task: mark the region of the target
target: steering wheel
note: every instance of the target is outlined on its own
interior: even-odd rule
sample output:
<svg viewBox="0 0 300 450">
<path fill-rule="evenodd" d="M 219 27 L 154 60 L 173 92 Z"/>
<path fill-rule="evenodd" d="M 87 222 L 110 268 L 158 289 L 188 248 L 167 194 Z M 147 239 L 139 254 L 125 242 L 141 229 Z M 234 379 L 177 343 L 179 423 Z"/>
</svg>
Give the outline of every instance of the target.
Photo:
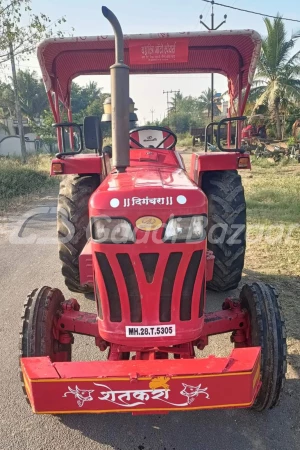
<svg viewBox="0 0 300 450">
<path fill-rule="evenodd" d="M 151 146 L 151 148 L 153 148 L 158 149 L 169 137 L 173 137 L 173 142 L 167 148 L 166 146 L 166 150 L 169 150 L 175 147 L 177 142 L 177 137 L 174 132 L 169 129 L 164 127 L 152 126 L 141 126 L 143 127 L 139 127 L 130 130 L 129 137 L 130 141 L 131 141 L 140 148 L 145 149 L 143 148 L 148 148 L 150 147 L 146 147 L 140 143 L 131 136 L 132 133 L 145 130 L 150 130 L 161 131 L 167 133 L 167 134 L 160 143 L 156 146 Z"/>
</svg>

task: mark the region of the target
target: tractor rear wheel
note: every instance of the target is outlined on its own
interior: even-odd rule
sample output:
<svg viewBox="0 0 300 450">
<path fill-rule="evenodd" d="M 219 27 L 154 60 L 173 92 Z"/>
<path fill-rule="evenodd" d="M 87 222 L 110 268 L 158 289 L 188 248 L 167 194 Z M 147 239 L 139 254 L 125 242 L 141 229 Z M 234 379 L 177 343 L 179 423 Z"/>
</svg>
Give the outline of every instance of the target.
<svg viewBox="0 0 300 450">
<path fill-rule="evenodd" d="M 80 284 L 79 267 L 79 256 L 87 242 L 87 231 L 89 220 L 88 203 L 92 193 L 96 190 L 100 183 L 100 176 L 96 174 L 90 175 L 73 175 L 67 176 L 61 181 L 60 186 L 58 202 L 57 225 L 59 245 L 59 256 L 62 266 L 62 273 L 65 279 L 65 283 L 69 290 L 73 292 L 88 293 L 93 292 L 93 288 L 87 285 L 83 286 Z"/>
<path fill-rule="evenodd" d="M 224 171 L 217 171 L 207 172 L 203 174 L 202 183 L 202 188 L 208 199 L 208 240 L 207 244 L 209 250 L 213 251 L 215 259 L 213 279 L 207 283 L 208 288 L 217 291 L 225 291 L 231 289 L 235 289 L 238 285 L 241 278 L 244 265 L 244 261 L 246 245 L 246 206 L 243 188 L 240 175 L 234 170 L 228 170 Z"/>
<path fill-rule="evenodd" d="M 285 379 L 286 367 L 286 356 L 287 352 L 285 327 L 281 307 L 278 300 L 278 296 L 275 290 L 271 285 L 262 283 L 254 283 L 250 285 L 243 286 L 240 296 L 241 307 L 249 312 L 250 320 L 250 334 L 248 346 L 261 346 L 261 380 L 262 384 L 252 408 L 258 411 L 272 408 L 278 404 L 283 385 Z"/>
<path fill-rule="evenodd" d="M 44 356 L 49 356 L 53 362 L 62 362 L 71 361 L 71 343 L 67 344 L 61 344 L 54 336 L 53 329 L 55 320 L 59 315 L 62 310 L 62 303 L 66 300 L 59 289 L 52 289 L 49 287 L 45 286 L 35 290 L 27 296 L 22 313 L 22 319 L 20 335 L 20 358 Z M 24 393 L 27 396 L 25 389 L 22 371 L 20 369 L 20 375 Z M 69 337 L 72 339 L 71 332 Z"/>
</svg>

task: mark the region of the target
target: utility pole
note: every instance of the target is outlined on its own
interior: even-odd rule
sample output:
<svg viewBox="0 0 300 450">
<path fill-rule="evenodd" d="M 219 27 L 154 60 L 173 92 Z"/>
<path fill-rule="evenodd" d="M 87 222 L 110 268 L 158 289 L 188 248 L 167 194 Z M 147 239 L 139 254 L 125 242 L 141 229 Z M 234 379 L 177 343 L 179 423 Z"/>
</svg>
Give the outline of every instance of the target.
<svg viewBox="0 0 300 450">
<path fill-rule="evenodd" d="M 24 130 L 23 125 L 21 109 L 20 105 L 18 88 L 17 79 L 16 68 L 14 54 L 13 45 L 11 41 L 9 43 L 10 60 L 11 62 L 12 73 L 12 77 L 15 99 L 15 107 L 18 124 L 19 133 L 21 148 L 21 154 L 23 163 L 27 162 L 26 161 L 26 150 Z"/>
<path fill-rule="evenodd" d="M 173 91 L 175 90 L 165 91 L 163 89 L 163 94 L 167 94 L 167 111 L 168 127 L 169 125 L 169 94 L 170 94 L 174 93 L 175 95 L 175 99 L 174 104 L 175 102 L 175 115 L 176 113 L 176 94 L 180 93 L 180 90 L 177 90 Z"/>
<path fill-rule="evenodd" d="M 153 108 L 150 110 L 150 112 L 152 115 L 152 125 L 153 123 L 153 115 L 155 111 Z"/>
<path fill-rule="evenodd" d="M 200 17 L 200 23 L 206 28 L 210 31 L 214 31 L 218 29 L 225 23 L 226 23 L 227 15 L 224 15 L 224 19 L 215 29 L 214 24 L 214 0 L 211 0 L 212 9 L 211 16 L 211 25 L 210 27 L 205 24 L 202 20 L 203 16 L 202 15 L 198 16 Z M 211 122 L 215 121 L 214 120 L 214 73 L 212 73 L 211 76 Z"/>
</svg>

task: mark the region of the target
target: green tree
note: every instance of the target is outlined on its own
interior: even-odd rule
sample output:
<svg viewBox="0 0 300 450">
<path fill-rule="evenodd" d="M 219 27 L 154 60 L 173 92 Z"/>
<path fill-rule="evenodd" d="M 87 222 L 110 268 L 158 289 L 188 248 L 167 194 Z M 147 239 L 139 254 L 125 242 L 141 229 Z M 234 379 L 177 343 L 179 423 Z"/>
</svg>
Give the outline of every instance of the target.
<svg viewBox="0 0 300 450">
<path fill-rule="evenodd" d="M 101 88 L 98 87 L 97 83 L 89 83 L 82 87 L 73 82 L 72 86 L 71 97 L 72 101 L 73 121 L 77 123 L 82 124 L 85 116 L 95 115 L 101 118 L 104 111 L 103 106 L 103 101 L 110 95 L 107 93 L 103 93 Z M 52 145 L 56 140 L 56 132 L 52 125 L 54 121 L 52 114 L 47 107 L 47 103 L 42 113 L 40 123 L 33 123 L 34 131 L 48 144 L 52 147 Z M 102 131 L 105 136 L 110 135 L 110 124 L 106 123 L 102 123 Z M 61 120 L 63 121 L 67 121 L 66 113 L 65 112 Z M 66 139 L 66 144 L 68 147 L 68 139 Z M 1 102 L 1 91 L 0 93 L 0 104 Z"/>
<path fill-rule="evenodd" d="M 0 98 L 1 118 L 4 119 L 11 118 L 15 117 L 15 106 L 14 93 L 11 85 L 7 83 L 1 82 L 0 83 Z"/>
<path fill-rule="evenodd" d="M 71 92 L 71 99 L 72 111 L 74 115 L 79 113 L 83 113 L 87 108 L 90 105 L 95 101 L 100 99 L 101 90 L 98 86 L 96 82 L 90 82 L 83 87 L 79 86 L 77 83 L 73 82 Z"/>
<path fill-rule="evenodd" d="M 52 152 L 54 147 L 54 145 L 56 142 L 56 131 L 54 127 L 53 126 L 53 116 L 49 109 L 46 110 L 44 110 L 40 123 L 34 123 L 33 122 L 32 127 L 34 131 L 49 147 L 49 151 Z"/>
<path fill-rule="evenodd" d="M 31 0 L 0 0 L 0 63 L 10 61 L 12 73 L 12 80 L 15 99 L 15 110 L 17 118 L 21 144 L 21 151 L 23 162 L 26 162 L 26 152 L 25 139 L 23 127 L 21 106 L 20 102 L 16 66 L 15 61 L 16 57 L 20 58 L 24 58 L 35 51 L 36 44 L 42 39 L 46 37 L 50 37 L 53 33 L 53 27 L 59 23 L 66 22 L 64 18 L 58 20 L 56 24 L 51 24 L 49 17 L 42 13 L 34 14 L 31 9 Z M 23 23 L 27 21 L 26 25 L 21 25 L 21 17 Z M 58 31 L 57 34 L 62 35 Z"/>
<path fill-rule="evenodd" d="M 33 121 L 40 118 L 44 111 L 48 106 L 48 102 L 44 86 L 42 80 L 38 79 L 36 72 L 25 71 L 19 70 L 16 75 L 17 77 L 19 96 L 20 106 L 23 116 L 24 115 Z M 14 90 L 12 84 L 0 82 L 0 106 L 2 110 L 2 118 L 14 118 L 16 115 L 15 107 Z"/>
<path fill-rule="evenodd" d="M 202 102 L 198 98 L 190 96 L 183 96 L 180 92 L 175 94 L 170 103 L 169 113 L 169 117 L 164 119 L 162 122 L 165 126 L 169 122 L 170 127 L 178 133 L 187 133 L 192 126 L 199 126 L 203 122 L 203 118 L 204 108 Z"/>
<path fill-rule="evenodd" d="M 286 110 L 290 103 L 300 99 L 300 70 L 299 66 L 300 56 L 300 51 L 292 54 L 293 49 L 296 41 L 300 35 L 300 32 L 294 34 L 288 39 L 284 23 L 279 15 L 272 21 L 266 17 L 264 20 L 267 30 L 267 35 L 262 42 L 262 52 L 258 63 L 255 83 L 250 95 L 250 100 L 255 100 L 254 112 L 260 105 L 267 105 L 270 113 L 272 122 L 276 128 L 276 137 L 281 140 L 282 136 L 280 113 Z"/>
<path fill-rule="evenodd" d="M 211 88 L 208 88 L 208 89 L 202 92 L 199 98 L 200 101 L 203 107 L 207 112 L 207 117 L 211 117 L 212 104 L 211 99 L 212 101 L 212 92 Z M 214 116 L 218 116 L 220 113 L 220 109 L 219 111 L 218 105 L 220 105 L 221 99 L 217 97 L 216 96 L 217 92 L 214 90 L 213 94 L 214 96 L 214 103 L 213 110 Z"/>
<path fill-rule="evenodd" d="M 36 72 L 25 71 L 19 70 L 17 73 L 17 79 L 19 92 L 20 104 L 23 114 L 33 121 L 40 118 L 44 111 L 48 106 L 48 101 L 45 90 L 42 80 L 37 78 Z"/>
</svg>

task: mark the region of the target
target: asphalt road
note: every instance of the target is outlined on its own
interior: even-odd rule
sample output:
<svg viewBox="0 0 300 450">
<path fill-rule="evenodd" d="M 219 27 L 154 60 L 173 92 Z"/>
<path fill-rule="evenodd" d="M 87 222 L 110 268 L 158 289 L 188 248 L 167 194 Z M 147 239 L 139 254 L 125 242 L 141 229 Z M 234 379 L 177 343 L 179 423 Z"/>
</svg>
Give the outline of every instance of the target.
<svg viewBox="0 0 300 450">
<path fill-rule="evenodd" d="M 27 293 L 37 286 L 47 285 L 60 288 L 68 295 L 61 276 L 56 247 L 55 196 L 50 195 L 27 207 L 44 207 L 30 213 L 33 217 L 24 222 L 26 216 L 10 217 L 0 223 L 0 272 L 1 302 L 0 344 L 0 450 L 49 450 L 91 450 L 95 449 L 144 450 L 220 449 L 224 450 L 243 449 L 289 450 L 300 449 L 299 392 L 300 380 L 290 372 L 281 404 L 276 409 L 260 414 L 245 410 L 221 410 L 186 413 L 171 413 L 167 415 L 133 416 L 129 414 L 50 416 L 39 416 L 32 413 L 23 396 L 18 375 L 18 337 L 22 305 Z M 76 359 L 90 359 L 99 356 L 92 339 L 79 337 L 76 341 L 74 355 Z M 206 353 L 227 354 L 230 349 L 227 337 L 213 339 Z M 210 309 L 218 309 L 224 296 L 210 295 L 208 300 Z M 79 297 L 82 309 L 93 311 L 93 302 Z"/>
</svg>

